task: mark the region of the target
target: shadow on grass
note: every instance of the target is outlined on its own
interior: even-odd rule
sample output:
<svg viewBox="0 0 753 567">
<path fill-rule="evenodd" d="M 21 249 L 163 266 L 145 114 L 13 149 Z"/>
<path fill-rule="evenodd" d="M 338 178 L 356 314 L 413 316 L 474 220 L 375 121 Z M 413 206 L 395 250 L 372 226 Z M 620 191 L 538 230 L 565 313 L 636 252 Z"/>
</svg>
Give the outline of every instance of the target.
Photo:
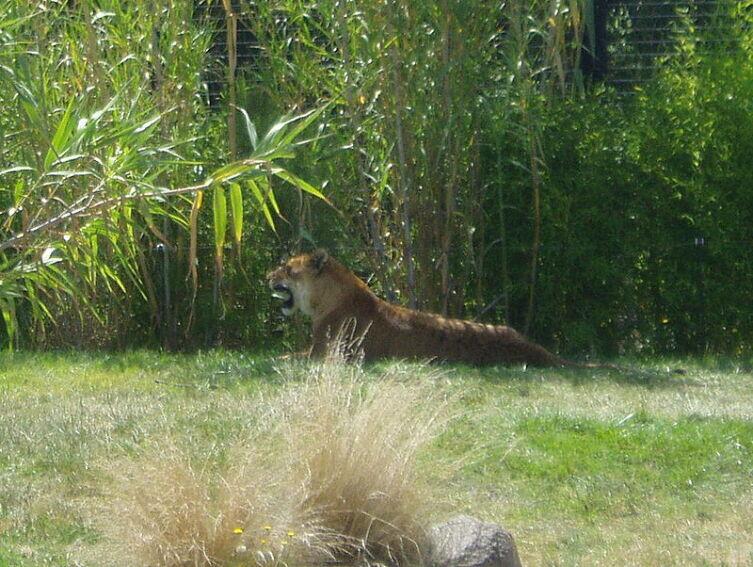
<svg viewBox="0 0 753 567">
<path fill-rule="evenodd" d="M 554 380 L 562 380 L 576 386 L 604 382 L 608 382 L 625 386 L 636 386 L 648 389 L 677 389 L 707 385 L 712 375 L 741 375 L 753 373 L 753 367 L 748 360 L 722 356 L 704 357 L 668 358 L 625 358 L 604 362 L 604 366 L 595 365 L 578 367 L 552 368 L 524 367 L 520 365 L 507 366 L 503 365 L 480 367 L 463 364 L 438 362 L 387 360 L 366 364 L 367 374 L 375 374 L 391 367 L 402 366 L 403 374 L 420 374 L 429 369 L 440 374 L 446 374 L 451 380 L 453 376 L 461 376 L 465 379 L 474 379 L 488 383 L 508 383 L 531 384 Z M 297 364 L 307 364 L 303 360 Z"/>
<path fill-rule="evenodd" d="M 252 389 L 258 386 L 274 386 L 304 378 L 311 363 L 304 358 L 280 356 L 279 352 L 254 353 L 218 349 L 187 354 L 142 350 L 108 353 L 79 352 L 19 353 L 0 357 L 0 373 L 9 376 L 39 374 L 43 370 L 65 379 L 72 374 L 86 375 L 90 373 L 114 376 L 115 383 L 122 379 L 124 383 L 155 383 L 162 387 L 198 390 L 231 389 Z M 562 380 L 577 385 L 607 382 L 653 389 L 677 389 L 705 384 L 710 374 L 739 375 L 753 372 L 753 359 L 718 356 L 679 358 L 624 358 L 613 361 L 614 367 L 594 368 L 524 368 L 520 366 L 497 366 L 482 368 L 454 364 L 396 361 L 384 361 L 366 365 L 367 374 L 376 375 L 388 367 L 401 367 L 404 375 L 421 376 L 428 371 L 493 383 L 512 382 L 527 384 L 550 380 Z"/>
<path fill-rule="evenodd" d="M 686 366 L 655 363 L 650 365 L 633 361 L 620 361 L 613 366 L 599 367 L 543 368 L 512 366 L 498 366 L 483 368 L 453 365 L 452 367 L 467 377 L 473 377 L 486 382 L 502 382 L 537 383 L 552 379 L 563 380 L 577 386 L 606 381 L 622 385 L 632 385 L 650 389 L 665 389 L 680 388 L 703 384 L 692 377 L 693 372 L 688 370 Z"/>
</svg>

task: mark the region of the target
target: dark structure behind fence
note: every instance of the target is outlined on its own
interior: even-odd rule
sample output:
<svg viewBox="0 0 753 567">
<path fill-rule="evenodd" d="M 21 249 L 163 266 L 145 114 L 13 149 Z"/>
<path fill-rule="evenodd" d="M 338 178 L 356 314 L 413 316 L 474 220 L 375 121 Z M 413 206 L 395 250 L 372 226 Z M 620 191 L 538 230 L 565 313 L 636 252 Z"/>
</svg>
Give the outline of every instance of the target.
<svg viewBox="0 0 753 567">
<path fill-rule="evenodd" d="M 727 34 L 734 23 L 733 19 L 732 2 L 728 0 L 594 0 L 593 5 L 594 38 L 593 55 L 585 58 L 584 73 L 613 85 L 621 92 L 630 92 L 633 87 L 649 79 L 664 59 L 678 53 L 677 37 L 679 32 L 691 29 L 700 32 L 697 37 L 702 38 L 695 47 L 698 53 L 708 52 L 714 45 L 727 41 Z"/>
</svg>

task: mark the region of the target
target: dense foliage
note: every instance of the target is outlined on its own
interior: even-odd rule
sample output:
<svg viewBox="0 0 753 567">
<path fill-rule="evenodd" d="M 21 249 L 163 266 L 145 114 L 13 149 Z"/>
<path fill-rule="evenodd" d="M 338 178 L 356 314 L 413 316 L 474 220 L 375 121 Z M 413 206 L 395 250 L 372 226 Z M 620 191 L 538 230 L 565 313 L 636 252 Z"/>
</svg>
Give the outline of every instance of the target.
<svg viewBox="0 0 753 567">
<path fill-rule="evenodd" d="M 25 2 L 6 0 L 0 4 L 2 43 L 0 74 L 0 124 L 4 141 L 0 155 L 3 211 L 0 304 L 9 346 L 19 343 L 41 346 L 124 346 L 159 341 L 165 348 L 220 342 L 226 313 L 236 304 L 235 285 L 224 286 L 226 248 L 232 248 L 232 270 L 246 281 L 259 282 L 263 273 L 259 252 L 247 263 L 240 241 L 264 239 L 255 223 L 244 231 L 249 210 L 271 219 L 276 206 L 274 179 L 320 199 L 321 192 L 284 167 L 302 141 L 299 136 L 321 115 L 326 106 L 277 119 L 264 133 L 243 113 L 247 143 L 242 155 L 234 143 L 228 144 L 224 112 L 210 110 L 204 78 L 214 29 L 196 15 L 191 3 L 166 4 L 156 11 L 151 2 Z M 259 309 L 244 309 L 245 328 L 260 333 Z M 254 301 L 260 287 L 250 283 L 248 292 Z"/>
<path fill-rule="evenodd" d="M 591 1 L 509 1 L 500 5 L 467 0 L 356 3 L 352 1 L 174 2 L 160 4 L 107 0 L 72 3 L 1 0 L 0 192 L 4 262 L 0 301 L 11 343 L 42 346 L 159 344 L 170 348 L 222 344 L 257 347 L 268 343 L 274 328 L 262 274 L 283 251 L 322 244 L 366 276 L 382 295 L 408 305 L 491 322 L 506 321 L 560 351 L 610 353 L 641 350 L 742 352 L 753 339 L 753 228 L 753 35 L 744 2 L 719 2 L 738 25 L 718 35 L 695 28 L 691 18 L 676 30 L 676 51 L 662 63 L 654 79 L 634 91 L 617 93 L 581 76 L 580 61 L 589 44 Z M 62 221 L 28 237 L 28 229 L 102 193 L 128 199 L 104 211 Z M 156 195 L 154 191 L 202 185 L 203 192 Z M 286 127 L 279 116 L 312 111 Z M 245 157 L 238 169 L 223 164 Z M 219 170 L 221 183 L 205 183 Z M 26 231 L 22 246 L 13 236 Z"/>
<path fill-rule="evenodd" d="M 753 149 L 753 63 L 749 20 L 739 18 L 740 29 L 721 40 L 688 31 L 678 37 L 678 55 L 667 61 L 653 82 L 636 91 L 627 101 L 618 101 L 608 92 L 598 92 L 583 100 L 560 101 L 546 115 L 543 134 L 547 171 L 542 259 L 536 327 L 538 336 L 554 336 L 569 348 L 605 350 L 646 348 L 660 352 L 740 352 L 749 348 L 753 334 L 753 319 L 749 299 L 753 293 L 753 229 L 753 172 L 750 167 Z M 699 55 L 711 42 L 715 48 L 711 55 Z M 526 221 L 519 217 L 514 224 L 523 227 Z M 520 242 L 525 243 L 526 233 L 520 232 Z"/>
</svg>

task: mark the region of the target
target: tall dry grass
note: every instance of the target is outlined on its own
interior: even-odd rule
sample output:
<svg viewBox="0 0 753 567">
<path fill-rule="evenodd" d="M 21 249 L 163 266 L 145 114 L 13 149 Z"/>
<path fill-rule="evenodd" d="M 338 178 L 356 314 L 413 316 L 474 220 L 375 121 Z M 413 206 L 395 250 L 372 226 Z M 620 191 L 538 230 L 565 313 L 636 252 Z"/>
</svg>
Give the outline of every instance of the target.
<svg viewBox="0 0 753 567">
<path fill-rule="evenodd" d="M 197 453 L 186 440 L 166 440 L 134 460 L 118 463 L 111 469 L 112 495 L 98 523 L 109 543 L 103 554 L 116 558 L 115 564 L 156 566 L 307 565 L 329 562 L 354 562 L 403 564 L 420 560 L 426 505 L 415 460 L 447 417 L 448 404 L 437 396 L 432 380 L 419 382 L 402 379 L 392 370 L 376 379 L 367 379 L 359 367 L 330 361 L 310 368 L 302 381 L 290 381 L 278 397 L 253 403 L 247 410 L 259 412 L 258 428 L 233 450 L 227 464 L 218 467 L 215 456 Z"/>
</svg>

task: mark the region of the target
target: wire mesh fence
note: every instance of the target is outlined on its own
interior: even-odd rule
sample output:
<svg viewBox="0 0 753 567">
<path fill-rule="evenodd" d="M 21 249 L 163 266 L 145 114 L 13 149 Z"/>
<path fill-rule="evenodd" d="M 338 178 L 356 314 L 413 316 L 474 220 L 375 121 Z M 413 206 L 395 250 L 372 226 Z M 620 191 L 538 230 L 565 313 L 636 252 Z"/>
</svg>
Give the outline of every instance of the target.
<svg viewBox="0 0 753 567">
<path fill-rule="evenodd" d="M 607 83 L 624 93 L 632 92 L 635 87 L 650 79 L 661 65 L 679 53 L 678 37 L 688 37 L 688 31 L 693 31 L 696 38 L 695 54 L 702 55 L 721 48 L 730 43 L 729 34 L 736 22 L 732 5 L 740 3 L 735 0 L 593 0 L 585 3 L 592 23 L 587 35 L 592 39 L 585 42 L 581 66 L 582 74 L 594 81 Z M 207 81 L 211 99 L 216 102 L 220 93 L 226 88 L 228 79 L 228 37 L 226 32 L 230 13 L 237 19 L 237 33 L 234 44 L 238 72 L 249 71 L 259 64 L 259 57 L 265 47 L 254 36 L 249 23 L 254 17 L 255 3 L 238 0 L 228 0 L 224 2 L 200 3 L 199 13 L 216 31 L 212 49 L 213 62 L 207 74 Z"/>
<path fill-rule="evenodd" d="M 669 58 L 676 56 L 680 53 L 678 38 L 688 36 L 687 32 L 692 30 L 695 41 L 693 48 L 697 55 L 707 54 L 729 42 L 729 33 L 735 24 L 729 2 L 722 0 L 634 0 L 612 1 L 603 0 L 594 7 L 597 12 L 595 20 L 603 29 L 597 32 L 604 44 L 596 48 L 603 59 L 601 63 L 604 80 L 625 92 L 651 78 L 659 66 Z"/>
</svg>

